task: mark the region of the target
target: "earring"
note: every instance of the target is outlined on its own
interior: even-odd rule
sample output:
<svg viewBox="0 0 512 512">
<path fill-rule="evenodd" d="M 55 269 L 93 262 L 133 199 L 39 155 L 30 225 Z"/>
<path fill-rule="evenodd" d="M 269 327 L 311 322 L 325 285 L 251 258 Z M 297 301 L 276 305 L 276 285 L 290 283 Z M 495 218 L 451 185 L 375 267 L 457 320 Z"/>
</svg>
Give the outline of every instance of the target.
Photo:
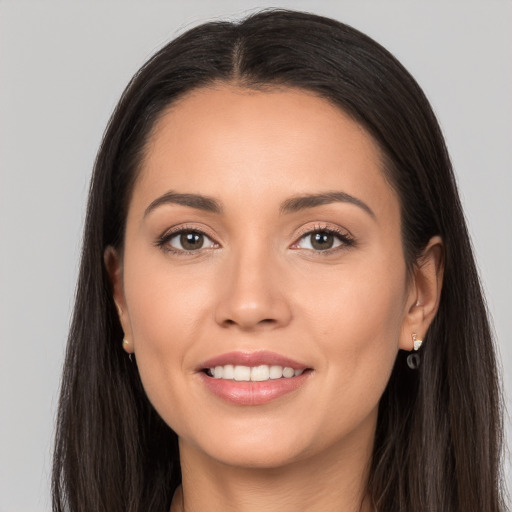
<svg viewBox="0 0 512 512">
<path fill-rule="evenodd" d="M 125 349 L 130 345 L 130 343 L 125 337 L 122 344 Z M 133 363 L 133 354 L 131 353 L 129 353 L 128 356 L 131 363 Z"/>
<path fill-rule="evenodd" d="M 420 366 L 420 356 L 417 352 L 421 346 L 424 340 L 417 339 L 416 333 L 412 333 L 413 349 L 414 352 L 410 353 L 407 357 L 407 364 L 410 369 L 415 370 Z"/>
<path fill-rule="evenodd" d="M 417 337 L 416 333 L 413 333 L 412 335 L 413 345 L 413 349 L 414 351 L 418 351 L 421 346 L 423 342 L 423 340 L 417 339 Z"/>
</svg>

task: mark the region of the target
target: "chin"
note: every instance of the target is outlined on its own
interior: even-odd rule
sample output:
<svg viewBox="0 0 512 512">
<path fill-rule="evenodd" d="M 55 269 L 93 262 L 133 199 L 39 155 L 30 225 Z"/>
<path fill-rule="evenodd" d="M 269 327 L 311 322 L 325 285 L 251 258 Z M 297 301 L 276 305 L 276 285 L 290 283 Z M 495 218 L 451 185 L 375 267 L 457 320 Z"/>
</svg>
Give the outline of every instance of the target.
<svg viewBox="0 0 512 512">
<path fill-rule="evenodd" d="M 234 443 L 226 449 L 219 447 L 206 453 L 209 457 L 223 464 L 233 467 L 251 469 L 275 469 L 283 467 L 298 461 L 302 458 L 300 453 L 296 447 L 284 446 L 277 442 L 273 442 L 265 447 L 259 446 L 254 446 L 248 443 Z"/>
<path fill-rule="evenodd" d="M 266 421 L 250 428 L 242 422 L 227 427 L 221 424 L 217 425 L 211 425 L 206 436 L 204 431 L 197 433 L 195 439 L 180 437 L 180 452 L 191 446 L 209 458 L 226 465 L 241 468 L 256 468 L 267 469 L 283 467 L 303 459 L 315 452 L 317 448 L 314 436 L 310 435 L 296 422 L 287 421 L 284 427 L 280 421 L 270 425 Z"/>
</svg>

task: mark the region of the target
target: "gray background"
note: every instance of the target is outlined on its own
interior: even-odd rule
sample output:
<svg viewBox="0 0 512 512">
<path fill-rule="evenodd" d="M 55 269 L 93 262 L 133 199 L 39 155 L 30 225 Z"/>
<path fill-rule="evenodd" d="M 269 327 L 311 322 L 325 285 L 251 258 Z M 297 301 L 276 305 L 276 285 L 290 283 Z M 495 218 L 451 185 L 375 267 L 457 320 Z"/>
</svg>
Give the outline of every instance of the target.
<svg viewBox="0 0 512 512">
<path fill-rule="evenodd" d="M 0 478 L 0 512 L 32 512 L 50 510 L 48 484 L 54 418 L 63 353 L 74 291 L 87 187 L 95 153 L 109 115 L 129 78 L 156 49 L 180 32 L 210 18 L 244 14 L 259 6 L 284 6 L 313 11 L 340 19 L 366 32 L 392 51 L 416 77 L 429 97 L 440 120 L 455 167 L 479 266 L 499 342 L 510 409 L 512 390 L 512 346 L 507 337 L 512 331 L 512 267 L 512 201 L 512 2 L 505 0 L 483 0 L 476 2 L 381 1 L 283 1 L 275 4 L 252 1 L 133 2 L 25 1 L 0 1 Z M 511 422 L 507 420 L 508 436 L 512 438 Z M 506 478 L 512 480 L 509 462 Z"/>
</svg>

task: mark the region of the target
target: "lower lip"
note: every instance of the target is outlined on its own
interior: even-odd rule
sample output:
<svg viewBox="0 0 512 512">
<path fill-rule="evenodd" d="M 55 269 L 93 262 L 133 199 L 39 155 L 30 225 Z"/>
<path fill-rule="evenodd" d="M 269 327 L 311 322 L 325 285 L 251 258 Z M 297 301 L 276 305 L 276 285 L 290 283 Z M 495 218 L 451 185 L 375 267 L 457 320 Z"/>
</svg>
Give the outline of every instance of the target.
<svg viewBox="0 0 512 512">
<path fill-rule="evenodd" d="M 253 382 L 218 379 L 212 378 L 202 371 L 199 375 L 205 385 L 213 394 L 226 401 L 238 405 L 261 405 L 270 402 L 296 390 L 302 386 L 306 382 L 310 375 L 311 371 L 306 371 L 298 376 L 290 378 L 283 378 L 259 382 Z"/>
</svg>

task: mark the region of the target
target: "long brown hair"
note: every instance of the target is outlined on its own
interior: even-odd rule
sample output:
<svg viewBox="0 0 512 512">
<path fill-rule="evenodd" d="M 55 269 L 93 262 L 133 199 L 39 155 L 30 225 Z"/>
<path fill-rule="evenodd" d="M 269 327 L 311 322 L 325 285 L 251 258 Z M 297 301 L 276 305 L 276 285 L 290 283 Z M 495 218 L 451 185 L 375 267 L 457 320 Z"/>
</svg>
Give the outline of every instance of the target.
<svg viewBox="0 0 512 512">
<path fill-rule="evenodd" d="M 410 268 L 431 237 L 440 234 L 445 244 L 445 276 L 439 310 L 421 349 L 421 368 L 412 372 L 405 363 L 405 354 L 399 353 L 388 385 L 381 399 L 368 490 L 378 512 L 499 512 L 504 510 L 500 489 L 501 406 L 494 348 L 481 288 L 447 150 L 438 123 L 423 92 L 412 77 L 392 55 L 369 37 L 337 21 L 311 14 L 282 10 L 265 10 L 236 23 L 214 22 L 195 27 L 168 44 L 146 63 L 128 85 L 107 127 L 94 169 L 88 205 L 80 273 L 62 383 L 53 470 L 54 511 L 89 512 L 168 512 L 172 495 L 181 478 L 176 434 L 158 416 L 144 393 L 137 370 L 121 349 L 122 334 L 103 261 L 104 249 L 110 245 L 122 249 L 128 203 L 149 132 L 166 107 L 188 91 L 223 81 L 251 88 L 280 85 L 310 90 L 332 102 L 364 126 L 379 144 L 385 156 L 385 173 L 400 197 L 404 253 Z"/>
</svg>

